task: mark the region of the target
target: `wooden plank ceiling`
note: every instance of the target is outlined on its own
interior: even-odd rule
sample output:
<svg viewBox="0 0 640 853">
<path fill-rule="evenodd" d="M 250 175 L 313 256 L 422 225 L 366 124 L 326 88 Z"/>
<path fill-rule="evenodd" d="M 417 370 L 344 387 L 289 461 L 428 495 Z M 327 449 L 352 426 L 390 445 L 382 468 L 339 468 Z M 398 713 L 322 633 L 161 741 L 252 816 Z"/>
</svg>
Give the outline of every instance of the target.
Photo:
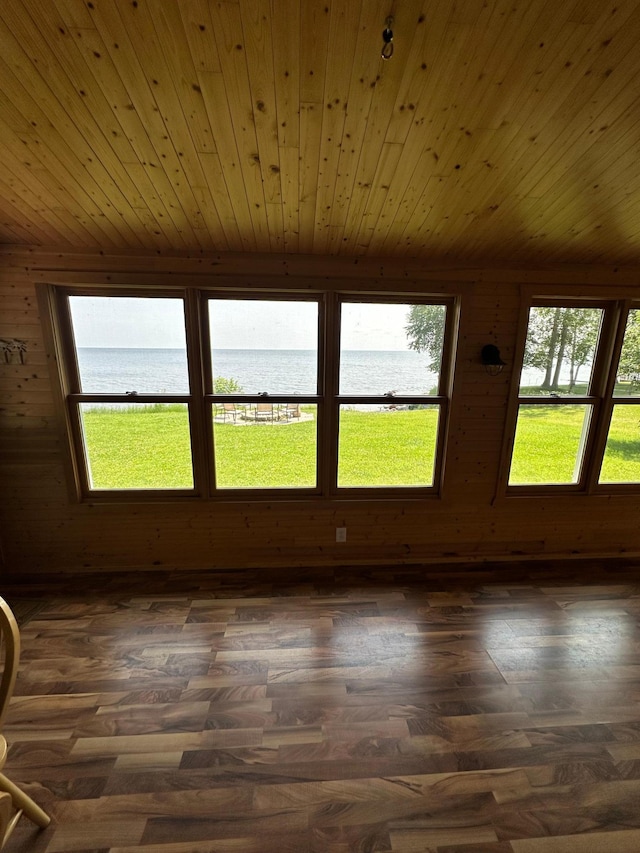
<svg viewBox="0 0 640 853">
<path fill-rule="evenodd" d="M 640 263 L 640 0 L 273 0 L 2 0 L 0 14 L 0 243 L 85 248 L 279 252 L 462 259 L 492 263 L 571 262 Z M 394 56 L 381 60 L 382 34 L 388 14 L 393 14 Z"/>
</svg>

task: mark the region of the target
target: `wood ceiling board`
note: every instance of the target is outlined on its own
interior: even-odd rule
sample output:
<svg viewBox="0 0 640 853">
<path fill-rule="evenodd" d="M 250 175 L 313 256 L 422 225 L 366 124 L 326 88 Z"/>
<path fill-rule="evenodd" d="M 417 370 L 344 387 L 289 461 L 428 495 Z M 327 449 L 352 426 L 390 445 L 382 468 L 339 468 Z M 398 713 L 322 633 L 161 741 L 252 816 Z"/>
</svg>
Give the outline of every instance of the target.
<svg viewBox="0 0 640 853">
<path fill-rule="evenodd" d="M 17 86 L 23 86 L 23 80 L 30 80 L 33 97 L 24 99 L 31 109 L 33 131 L 30 136 L 43 152 L 48 146 L 53 150 L 72 176 L 85 172 L 93 179 L 87 191 L 94 197 L 99 208 L 98 214 L 109 220 L 120 235 L 122 245 L 127 245 L 134 241 L 143 246 L 137 234 L 140 224 L 135 214 L 131 214 L 126 192 L 134 193 L 120 159 L 122 153 L 113 150 L 103 129 L 98 128 L 91 111 L 84 103 L 84 97 L 75 88 L 56 56 L 74 55 L 73 45 L 66 55 L 62 47 L 55 52 L 35 29 L 25 8 L 9 4 L 0 13 L 5 17 L 0 28 L 5 66 L 11 66 Z M 42 67 L 42 74 L 32 81 L 32 71 Z M 43 13 L 42 18 L 52 25 L 48 32 L 54 32 L 50 17 Z"/>
<path fill-rule="evenodd" d="M 18 0 L 0 7 L 0 149 L 11 158 L 0 189 L 1 240 L 35 245 L 210 252 L 271 252 L 471 259 L 496 265 L 553 258 L 556 263 L 595 259 L 602 263 L 639 262 L 640 196 L 637 190 L 640 125 L 637 106 L 640 93 L 640 0 L 586 0 L 564 4 L 538 0 L 514 6 L 512 0 L 473 0 L 453 4 L 445 0 L 408 0 L 393 10 L 381 0 L 139 0 L 135 3 L 112 0 Z M 392 11 L 395 55 L 387 62 L 381 61 L 382 31 Z"/>
<path fill-rule="evenodd" d="M 213 23 L 220 59 L 227 104 L 238 152 L 242 181 L 245 186 L 256 248 L 263 251 L 270 251 L 269 231 L 255 115 L 251 92 L 241 9 L 237 4 L 223 2 L 211 7 Z"/>
<path fill-rule="evenodd" d="M 226 193 L 236 222 L 240 240 L 239 251 L 252 251 L 257 247 L 241 165 L 226 94 L 222 72 L 203 71 L 198 74 L 207 110 L 210 116 L 211 124 L 215 129 L 216 143 L 223 179 L 215 188 L 217 198 Z"/>
</svg>

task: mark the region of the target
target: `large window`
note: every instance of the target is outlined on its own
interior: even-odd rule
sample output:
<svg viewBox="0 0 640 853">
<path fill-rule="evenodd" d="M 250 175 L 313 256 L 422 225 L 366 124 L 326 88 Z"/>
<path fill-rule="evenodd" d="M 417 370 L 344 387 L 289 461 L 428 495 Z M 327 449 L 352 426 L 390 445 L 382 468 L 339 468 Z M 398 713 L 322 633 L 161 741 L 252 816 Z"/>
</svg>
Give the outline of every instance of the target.
<svg viewBox="0 0 640 853">
<path fill-rule="evenodd" d="M 105 297 L 70 295 L 67 304 L 71 330 L 69 356 L 66 360 L 71 422 L 74 426 L 81 479 L 85 490 L 194 490 L 190 430 L 190 403 L 184 306 L 182 298 Z"/>
<path fill-rule="evenodd" d="M 509 489 L 514 492 L 541 487 L 572 491 L 596 491 L 609 486 L 640 483 L 640 310 L 629 303 L 611 302 L 551 302 L 535 304 L 529 309 L 526 340 L 520 377 L 516 419 L 508 482 Z"/>
<path fill-rule="evenodd" d="M 435 482 L 440 420 L 447 400 L 441 389 L 442 379 L 443 346 L 447 312 L 444 304 L 416 304 L 343 300 L 341 305 L 339 371 L 339 421 L 338 486 L 367 488 L 396 486 L 431 487 Z M 425 327 L 420 338 L 416 328 L 421 320 Z"/>
<path fill-rule="evenodd" d="M 604 484 L 640 484 L 640 308 L 631 307 L 623 320 L 625 330 L 616 370 L 611 405 L 611 415 L 599 481 Z"/>
<path fill-rule="evenodd" d="M 319 337 L 320 303 L 315 299 L 282 299 L 220 298 L 207 298 L 209 342 L 206 367 L 214 444 L 213 487 L 220 489 L 277 489 L 292 488 L 315 489 L 318 481 L 317 466 L 318 390 L 321 383 L 319 375 Z"/>
<path fill-rule="evenodd" d="M 163 290 L 138 291 L 60 288 L 53 290 L 54 328 L 61 371 L 61 389 L 71 440 L 72 468 L 79 497 L 206 497 L 368 494 L 372 492 L 438 493 L 453 369 L 454 300 L 421 301 L 399 297 L 363 298 L 318 293 Z"/>
</svg>

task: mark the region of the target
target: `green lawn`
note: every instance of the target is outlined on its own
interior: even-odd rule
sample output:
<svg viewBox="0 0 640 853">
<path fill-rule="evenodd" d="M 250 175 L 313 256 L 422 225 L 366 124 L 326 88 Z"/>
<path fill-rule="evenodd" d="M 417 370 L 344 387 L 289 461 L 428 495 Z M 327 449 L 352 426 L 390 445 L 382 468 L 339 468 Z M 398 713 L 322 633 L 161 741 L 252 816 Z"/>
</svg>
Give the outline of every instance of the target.
<svg viewBox="0 0 640 853">
<path fill-rule="evenodd" d="M 216 465 L 216 480 L 219 488 L 272 488 L 285 487 L 314 488 L 316 480 L 316 421 L 313 419 L 274 424 L 267 422 L 237 426 L 230 424 L 214 423 L 214 442 Z"/>
<path fill-rule="evenodd" d="M 87 408 L 83 413 L 83 425 L 93 489 L 191 488 L 193 484 L 186 406 L 161 405 L 147 409 L 122 410 Z M 373 411 L 342 411 L 339 444 L 339 485 L 349 487 L 432 485 L 438 407 L 401 411 L 379 411 L 375 406 Z M 307 410 L 309 419 L 282 425 L 265 423 L 237 426 L 230 423 L 214 423 L 217 483 L 220 488 L 265 488 L 314 487 L 316 474 L 316 421 Z M 533 406 L 521 408 L 510 476 L 511 484 L 573 483 L 585 412 L 584 406 Z M 603 482 L 640 482 L 640 410 L 635 406 L 618 406 L 615 411 L 601 478 Z"/>
<path fill-rule="evenodd" d="M 514 485 L 537 484 L 569 484 L 577 481 L 583 426 L 588 409 L 581 405 L 553 406 L 524 406 L 520 409 L 509 482 Z M 609 483 L 640 482 L 640 408 L 633 406 L 616 406 L 600 476 L 600 482 Z"/>
<path fill-rule="evenodd" d="M 93 488 L 104 489 L 191 488 L 193 484 L 191 471 L 188 426 L 186 408 L 174 405 L 160 405 L 153 408 L 122 410 L 90 408 L 83 412 L 83 425 Z M 433 462 L 437 423 L 437 408 L 406 411 L 379 412 L 377 408 L 374 412 L 343 411 L 340 440 L 340 484 L 344 486 L 431 485 L 433 476 Z M 279 424 L 263 423 L 235 426 L 232 422 L 214 424 L 214 433 L 217 483 L 220 488 L 261 488 L 314 487 L 316 482 L 316 420 L 308 407 L 302 420 Z"/>
<path fill-rule="evenodd" d="M 341 413 L 339 456 L 339 485 L 346 487 L 406 486 L 432 485 L 438 409 L 382 412 L 375 406 L 372 412 L 346 410 Z M 214 435 L 218 485 L 222 488 L 289 487 L 314 487 L 316 482 L 316 420 L 285 424 L 263 424 L 238 427 L 228 424 L 215 424 Z"/>
<path fill-rule="evenodd" d="M 607 483 L 626 482 L 640 482 L 640 409 L 634 405 L 630 406 L 617 405 L 614 409 L 609 435 L 600 478 L 601 482 Z"/>
<path fill-rule="evenodd" d="M 438 406 L 414 410 L 386 411 L 380 412 L 377 407 L 371 407 L 372 411 L 358 411 L 342 410 L 341 415 L 339 446 L 338 485 L 344 487 L 409 486 L 431 486 L 433 482 L 434 459 L 437 434 Z"/>
<path fill-rule="evenodd" d="M 555 484 L 570 484 L 578 481 L 580 473 L 577 464 L 580 454 L 581 439 L 587 406 L 528 406 L 522 405 L 519 412 L 509 482 L 515 485 L 550 483 Z"/>
<path fill-rule="evenodd" d="M 101 408 L 90 406 L 82 414 L 83 426 L 92 487 L 98 489 L 114 489 L 193 488 L 187 409 L 185 405 L 159 405 L 145 409 L 133 406 L 128 410 L 117 410 L 107 406 Z"/>
</svg>

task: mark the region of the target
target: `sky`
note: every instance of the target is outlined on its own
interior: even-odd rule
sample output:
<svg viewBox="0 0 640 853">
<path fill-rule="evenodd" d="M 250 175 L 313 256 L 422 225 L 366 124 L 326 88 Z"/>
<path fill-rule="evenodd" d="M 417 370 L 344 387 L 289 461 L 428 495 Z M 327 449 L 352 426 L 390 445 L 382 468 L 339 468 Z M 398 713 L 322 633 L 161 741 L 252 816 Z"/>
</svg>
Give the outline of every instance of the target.
<svg viewBox="0 0 640 853">
<path fill-rule="evenodd" d="M 181 300 L 165 298 L 70 296 L 70 302 L 75 339 L 77 347 L 152 348 L 185 348 L 185 334 Z M 317 345 L 317 315 L 315 302 L 215 299 L 210 307 L 212 348 L 220 349 L 315 349 Z M 341 345 L 343 350 L 408 350 L 408 345 L 404 329 L 409 308 L 404 304 L 344 304 Z"/>
</svg>

